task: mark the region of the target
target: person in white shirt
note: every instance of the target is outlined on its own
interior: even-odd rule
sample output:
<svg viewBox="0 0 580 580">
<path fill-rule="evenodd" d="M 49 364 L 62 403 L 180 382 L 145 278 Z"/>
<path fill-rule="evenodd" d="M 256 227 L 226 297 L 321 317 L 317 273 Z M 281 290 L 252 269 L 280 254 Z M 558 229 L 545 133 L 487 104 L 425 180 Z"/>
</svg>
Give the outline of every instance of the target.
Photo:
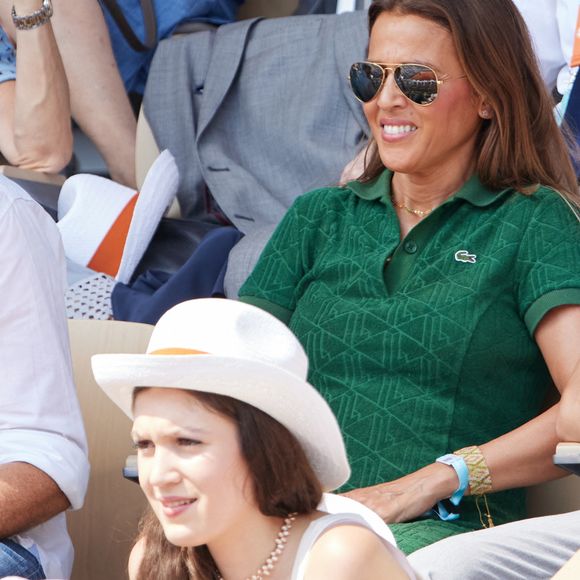
<svg viewBox="0 0 580 580">
<path fill-rule="evenodd" d="M 48 214 L 17 185 L 0 175 L 0 367 L 2 375 L 0 393 L 0 577 L 16 575 L 28 578 L 68 578 L 72 569 L 73 551 L 67 532 L 64 511 L 70 507 L 77 510 L 82 505 L 88 480 L 89 469 L 85 434 L 72 376 L 64 302 L 66 282 L 63 250 L 58 230 Z"/>
</svg>

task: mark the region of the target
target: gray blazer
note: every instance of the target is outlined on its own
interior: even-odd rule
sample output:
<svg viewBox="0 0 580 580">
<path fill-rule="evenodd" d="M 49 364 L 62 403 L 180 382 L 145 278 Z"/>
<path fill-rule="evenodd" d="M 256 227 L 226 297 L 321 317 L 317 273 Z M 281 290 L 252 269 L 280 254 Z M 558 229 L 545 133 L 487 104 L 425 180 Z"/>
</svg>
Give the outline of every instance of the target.
<svg viewBox="0 0 580 580">
<path fill-rule="evenodd" d="M 208 219 L 205 203 L 208 189 L 228 218 L 249 238 L 244 244 L 251 246 L 252 234 L 258 237 L 275 226 L 296 197 L 310 190 L 336 183 L 345 165 L 355 156 L 368 134 L 368 127 L 360 105 L 351 94 L 347 79 L 350 64 L 365 58 L 367 43 L 366 12 L 354 12 L 341 15 L 310 15 L 271 19 L 253 19 L 163 41 L 157 50 L 151 69 L 144 97 L 144 106 L 159 147 L 171 149 L 182 176 L 178 196 L 184 217 Z"/>
<path fill-rule="evenodd" d="M 263 20 L 254 19 L 163 41 L 158 48 L 151 70 L 144 99 L 145 110 L 160 148 L 169 148 L 175 157 L 182 176 L 179 197 L 185 217 L 203 217 L 206 185 L 228 218 L 245 234 L 260 225 L 278 222 L 295 197 L 305 192 L 337 181 L 344 166 L 354 155 L 368 130 L 360 105 L 352 96 L 347 80 L 350 64 L 365 57 L 367 39 L 365 12 L 340 15 L 312 15 Z"/>
</svg>

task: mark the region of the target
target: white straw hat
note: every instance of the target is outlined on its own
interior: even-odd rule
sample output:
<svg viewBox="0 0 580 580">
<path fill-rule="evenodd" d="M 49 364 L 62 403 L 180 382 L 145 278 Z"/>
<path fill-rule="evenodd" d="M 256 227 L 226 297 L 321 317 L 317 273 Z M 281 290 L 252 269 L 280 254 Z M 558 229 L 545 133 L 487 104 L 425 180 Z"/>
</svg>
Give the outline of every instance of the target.
<svg viewBox="0 0 580 580">
<path fill-rule="evenodd" d="M 146 354 L 101 354 L 92 356 L 92 366 L 96 381 L 109 397 L 132 419 L 133 388 L 140 386 L 188 389 L 229 396 L 257 407 L 285 426 L 301 444 L 324 490 L 333 490 L 345 483 L 351 474 L 339 426 L 329 406 L 319 393 L 307 381 L 308 361 L 305 353 L 295 336 L 283 323 L 265 311 L 250 305 L 232 300 L 209 298 L 183 302 L 165 313 L 154 328 Z"/>
<path fill-rule="evenodd" d="M 162 217 L 176 195 L 179 179 L 179 174 L 174 158 L 166 149 L 159 155 L 147 174 L 140 192 L 100 176 L 85 174 L 75 175 L 66 180 L 61 189 L 58 202 L 58 227 L 60 231 L 67 258 L 79 264 L 114 277 L 120 282 L 127 284 L 150 243 Z"/>
</svg>

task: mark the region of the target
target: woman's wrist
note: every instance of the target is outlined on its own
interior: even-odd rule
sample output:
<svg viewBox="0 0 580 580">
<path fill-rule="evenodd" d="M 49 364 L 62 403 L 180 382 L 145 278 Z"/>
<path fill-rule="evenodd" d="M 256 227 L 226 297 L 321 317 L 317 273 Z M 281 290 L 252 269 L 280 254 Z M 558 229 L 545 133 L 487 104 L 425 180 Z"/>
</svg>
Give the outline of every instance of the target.
<svg viewBox="0 0 580 580">
<path fill-rule="evenodd" d="M 451 497 L 459 485 L 459 479 L 454 469 L 447 465 L 435 462 L 426 466 L 417 472 L 424 476 L 424 486 L 425 492 L 430 498 L 434 506 L 440 500 Z"/>
<path fill-rule="evenodd" d="M 51 0 L 15 0 L 11 12 L 13 24 L 17 31 L 30 31 L 44 26 L 49 22 L 53 14 L 53 10 Z"/>
</svg>

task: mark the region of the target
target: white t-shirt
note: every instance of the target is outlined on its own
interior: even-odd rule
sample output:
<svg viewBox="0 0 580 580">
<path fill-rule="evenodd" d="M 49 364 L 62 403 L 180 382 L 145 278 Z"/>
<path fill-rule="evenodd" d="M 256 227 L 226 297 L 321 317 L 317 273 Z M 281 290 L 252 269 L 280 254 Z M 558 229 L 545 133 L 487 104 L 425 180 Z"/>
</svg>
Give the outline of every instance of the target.
<svg viewBox="0 0 580 580">
<path fill-rule="evenodd" d="M 87 485 L 89 471 L 86 440 L 72 376 L 67 326 L 64 311 L 64 294 L 66 286 L 64 255 L 59 234 L 55 224 L 45 211 L 16 184 L 0 175 L 0 365 L 2 381 L 0 385 L 0 463 L 25 462 L 34 465 L 52 478 L 68 498 L 74 510 L 82 506 Z M 72 569 L 73 551 L 66 529 L 65 514 L 60 515 L 12 539 L 37 555 L 48 578 L 68 578 Z"/>
<path fill-rule="evenodd" d="M 365 527 L 371 530 L 378 536 L 394 558 L 407 574 L 410 580 L 420 580 L 412 569 L 403 553 L 397 548 L 395 539 L 387 524 L 381 519 L 379 515 L 362 504 L 349 498 L 333 494 L 325 493 L 318 509 L 329 514 L 310 523 L 303 534 L 297 551 L 291 576 L 291 580 L 303 580 L 311 550 L 319 537 L 331 528 L 341 525 L 357 525 Z"/>
</svg>

